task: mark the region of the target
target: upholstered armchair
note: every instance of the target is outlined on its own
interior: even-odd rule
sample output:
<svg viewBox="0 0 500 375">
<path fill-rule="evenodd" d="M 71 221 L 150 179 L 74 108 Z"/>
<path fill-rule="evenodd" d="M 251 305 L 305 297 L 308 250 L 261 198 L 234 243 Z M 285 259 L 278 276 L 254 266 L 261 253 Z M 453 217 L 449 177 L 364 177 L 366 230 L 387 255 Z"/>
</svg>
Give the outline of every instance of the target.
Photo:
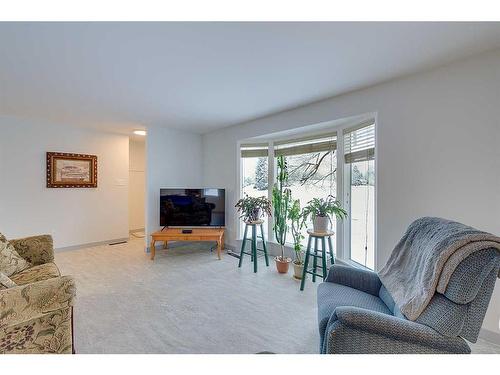
<svg viewBox="0 0 500 375">
<path fill-rule="evenodd" d="M 57 267 L 53 262 L 54 256 L 51 236 L 44 235 L 9 241 L 19 255 L 30 263 L 30 267 L 9 277 L 16 284 L 7 288 L 0 288 L 0 353 L 4 354 L 25 353 L 73 353 L 72 308 L 76 290 L 73 278 L 69 276 L 61 276 Z"/>
<path fill-rule="evenodd" d="M 470 353 L 470 349 L 465 340 L 476 343 L 500 268 L 500 252 L 495 249 L 486 249 L 473 254 L 461 262 L 452 275 L 444 295 L 436 292 L 422 314 L 414 322 L 405 318 L 375 272 L 339 265 L 332 266 L 325 282 L 318 286 L 318 315 L 320 338 L 320 353 Z"/>
</svg>

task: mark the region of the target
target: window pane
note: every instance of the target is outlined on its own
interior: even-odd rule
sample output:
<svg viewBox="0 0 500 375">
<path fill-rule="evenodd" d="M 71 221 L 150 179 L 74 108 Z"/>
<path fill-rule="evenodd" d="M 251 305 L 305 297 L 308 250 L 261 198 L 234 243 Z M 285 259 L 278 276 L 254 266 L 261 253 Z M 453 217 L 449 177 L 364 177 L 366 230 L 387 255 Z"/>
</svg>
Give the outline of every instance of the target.
<svg viewBox="0 0 500 375">
<path fill-rule="evenodd" d="M 352 163 L 346 166 L 350 166 L 350 233 L 350 259 L 373 270 L 374 268 L 374 227 L 375 211 L 374 180 L 374 160 L 369 160 Z"/>
<path fill-rule="evenodd" d="M 268 157 L 245 157 L 241 158 L 242 174 L 241 184 L 242 199 L 246 194 L 252 197 L 259 197 L 263 196 L 268 197 Z M 267 237 L 268 228 L 267 223 L 268 218 L 266 217 L 266 222 L 263 226 L 266 239 Z M 244 226 L 240 219 L 242 229 L 240 232 L 243 238 Z"/>
<path fill-rule="evenodd" d="M 335 196 L 336 192 L 336 174 L 337 156 L 336 151 L 332 151 L 308 153 L 297 155 L 285 156 L 288 166 L 289 178 L 288 187 L 291 190 L 293 199 L 299 199 L 302 209 L 312 198 L 325 198 L 329 195 Z M 312 229 L 312 221 L 310 217 L 303 231 L 304 238 L 302 242 L 305 247 L 307 244 L 307 228 Z M 332 218 L 332 227 L 335 231 L 335 218 Z M 293 241 L 291 236 L 287 236 L 290 243 Z"/>
</svg>

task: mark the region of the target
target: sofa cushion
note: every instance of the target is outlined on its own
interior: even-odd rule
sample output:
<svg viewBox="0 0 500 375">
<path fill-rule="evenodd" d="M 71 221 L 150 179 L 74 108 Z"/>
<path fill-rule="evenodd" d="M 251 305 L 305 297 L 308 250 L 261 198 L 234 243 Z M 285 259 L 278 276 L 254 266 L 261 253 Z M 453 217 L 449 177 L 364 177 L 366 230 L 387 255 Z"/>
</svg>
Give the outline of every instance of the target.
<svg viewBox="0 0 500 375">
<path fill-rule="evenodd" d="M 8 242 L 4 242 L 0 241 L 0 271 L 9 277 L 14 274 L 22 271 L 30 267 L 32 265 L 25 260 L 17 253 L 12 245 Z"/>
<path fill-rule="evenodd" d="M 18 239 L 10 240 L 9 242 L 14 248 L 18 254 L 33 265 L 37 265 L 54 261 L 53 246 L 53 241 L 51 235 L 37 235 Z"/>
<path fill-rule="evenodd" d="M 8 276 L 1 272 L 0 273 L 0 290 L 9 288 L 17 286 Z"/>
<path fill-rule="evenodd" d="M 47 263 L 35 266 L 34 266 L 23 271 L 15 274 L 10 277 L 15 283 L 19 285 L 23 285 L 52 278 L 58 277 L 60 276 L 60 272 L 57 266 L 53 263 Z"/>
<path fill-rule="evenodd" d="M 349 287 L 339 284 L 328 282 L 323 282 L 318 287 L 318 318 L 321 341 L 320 345 L 322 346 L 326 327 L 331 316 L 337 307 L 342 306 L 353 306 L 392 315 L 390 310 L 380 298 L 371 294 Z"/>
</svg>

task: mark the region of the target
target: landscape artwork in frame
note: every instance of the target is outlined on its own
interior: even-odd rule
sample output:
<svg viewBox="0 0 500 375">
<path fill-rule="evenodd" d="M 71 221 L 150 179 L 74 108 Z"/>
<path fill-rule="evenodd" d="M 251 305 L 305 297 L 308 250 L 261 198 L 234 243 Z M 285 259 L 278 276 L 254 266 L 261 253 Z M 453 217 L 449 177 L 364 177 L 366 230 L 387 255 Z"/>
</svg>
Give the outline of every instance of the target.
<svg viewBox="0 0 500 375">
<path fill-rule="evenodd" d="M 97 156 L 93 155 L 66 153 L 52 152 L 47 152 L 47 188 L 97 188 Z"/>
</svg>

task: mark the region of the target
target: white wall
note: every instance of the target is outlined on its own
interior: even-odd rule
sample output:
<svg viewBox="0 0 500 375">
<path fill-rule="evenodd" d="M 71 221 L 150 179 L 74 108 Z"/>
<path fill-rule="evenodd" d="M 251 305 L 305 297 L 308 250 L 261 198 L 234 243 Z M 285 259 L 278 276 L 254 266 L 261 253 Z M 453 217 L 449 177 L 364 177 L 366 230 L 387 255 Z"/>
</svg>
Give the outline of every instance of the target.
<svg viewBox="0 0 500 375">
<path fill-rule="evenodd" d="M 236 164 L 237 163 L 237 140 L 370 112 L 378 112 L 377 135 L 377 176 L 378 180 L 377 203 L 377 270 L 385 264 L 395 244 L 411 221 L 421 216 L 432 215 L 454 219 L 500 236 L 500 50 L 424 73 L 393 81 L 239 125 L 209 133 L 203 136 L 204 151 L 203 160 L 204 184 L 221 186 L 227 189 L 228 226 L 227 241 L 236 246 L 236 215 L 233 208 L 237 198 Z M 499 334 L 500 300 L 500 282 L 497 286 L 483 327 Z"/>
<path fill-rule="evenodd" d="M 160 188 L 193 187 L 201 187 L 203 182 L 202 167 L 202 135 L 161 127 L 150 126 L 147 130 L 146 151 L 147 165 L 146 178 L 147 194 L 146 198 L 147 204 L 146 229 L 147 246 L 149 246 L 150 234 L 160 229 L 159 220 L 159 196 Z"/>
<path fill-rule="evenodd" d="M 119 239 L 128 237 L 128 137 L 100 132 L 7 117 L 0 117 L 0 230 L 9 238 L 46 233 L 53 234 L 55 248 Z M 98 156 L 98 188 L 46 188 L 46 151 L 94 154 Z"/>
<path fill-rule="evenodd" d="M 129 142 L 129 230 L 133 231 L 143 229 L 145 228 L 145 197 L 146 193 L 145 160 L 145 140 L 137 140 L 131 138 Z"/>
</svg>

